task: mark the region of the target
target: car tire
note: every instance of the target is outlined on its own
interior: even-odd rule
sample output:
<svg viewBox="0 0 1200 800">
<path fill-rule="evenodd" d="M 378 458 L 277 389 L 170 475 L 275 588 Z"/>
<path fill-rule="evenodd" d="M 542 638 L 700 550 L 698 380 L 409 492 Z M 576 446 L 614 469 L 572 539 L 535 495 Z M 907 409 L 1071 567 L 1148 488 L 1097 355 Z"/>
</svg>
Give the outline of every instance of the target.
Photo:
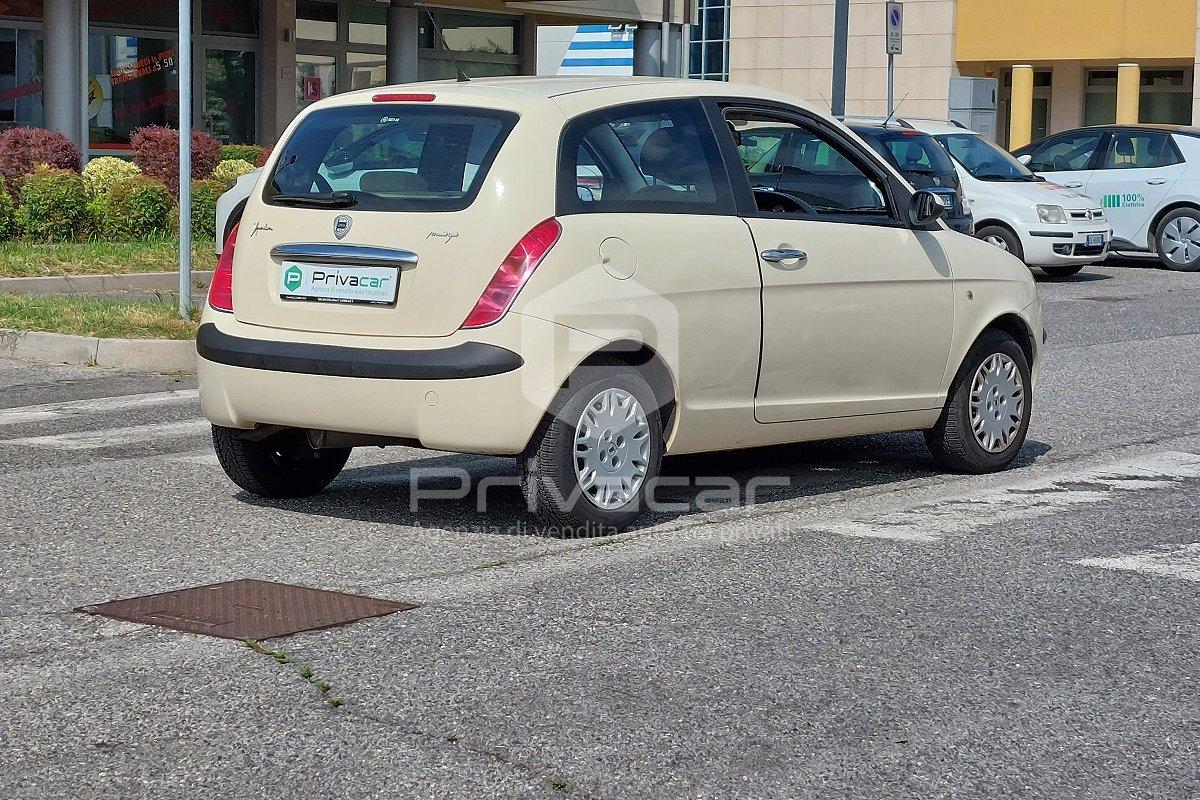
<svg viewBox="0 0 1200 800">
<path fill-rule="evenodd" d="M 976 474 L 998 471 L 1006 467 L 1015 459 L 1026 437 L 1031 413 L 1031 372 L 1025 353 L 1012 337 L 998 330 L 990 329 L 973 345 L 951 385 L 946 404 L 936 425 L 925 433 L 926 442 L 935 462 L 952 471 Z"/>
<path fill-rule="evenodd" d="M 286 429 L 259 440 L 243 438 L 245 432 L 214 425 L 212 429 L 214 448 L 220 464 L 227 475 L 236 485 L 255 496 L 276 499 L 305 497 L 318 493 L 334 480 L 342 470 L 351 452 L 351 448 L 331 448 L 315 449 L 310 446 L 303 430 Z"/>
<path fill-rule="evenodd" d="M 659 473 L 664 446 L 660 407 L 650 386 L 636 370 L 616 361 L 578 369 L 553 401 L 544 419 L 521 458 L 521 486 L 530 510 L 548 527 L 547 534 L 567 537 L 609 535 L 628 527 L 644 510 L 648 493 Z"/>
<path fill-rule="evenodd" d="M 1041 269 L 1046 275 L 1052 278 L 1059 279 L 1071 277 L 1077 274 L 1083 269 L 1084 265 L 1078 265 L 1052 266 L 1042 266 Z"/>
<path fill-rule="evenodd" d="M 976 231 L 976 237 L 1010 253 L 1020 260 L 1024 262 L 1023 248 L 1017 235 L 1010 229 L 997 225 L 990 225 Z"/>
<path fill-rule="evenodd" d="M 1161 264 L 1171 270 L 1186 272 L 1200 271 L 1200 210 L 1192 208 L 1181 208 L 1167 214 L 1159 224 L 1155 233 L 1156 252 Z"/>
</svg>

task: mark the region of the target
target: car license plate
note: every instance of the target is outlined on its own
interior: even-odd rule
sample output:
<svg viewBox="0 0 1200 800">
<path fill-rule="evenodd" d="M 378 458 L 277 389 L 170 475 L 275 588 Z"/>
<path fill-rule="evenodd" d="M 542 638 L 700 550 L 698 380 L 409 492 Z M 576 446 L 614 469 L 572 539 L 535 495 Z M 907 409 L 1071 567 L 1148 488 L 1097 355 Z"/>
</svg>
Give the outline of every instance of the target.
<svg viewBox="0 0 1200 800">
<path fill-rule="evenodd" d="M 279 282 L 279 295 L 282 300 L 394 306 L 398 293 L 399 268 L 395 267 L 376 267 L 322 264 L 310 264 L 301 262 L 283 261 Z"/>
<path fill-rule="evenodd" d="M 1105 242 L 1105 234 L 1088 234 L 1086 238 L 1086 246 L 1093 247 L 1103 246 Z"/>
</svg>

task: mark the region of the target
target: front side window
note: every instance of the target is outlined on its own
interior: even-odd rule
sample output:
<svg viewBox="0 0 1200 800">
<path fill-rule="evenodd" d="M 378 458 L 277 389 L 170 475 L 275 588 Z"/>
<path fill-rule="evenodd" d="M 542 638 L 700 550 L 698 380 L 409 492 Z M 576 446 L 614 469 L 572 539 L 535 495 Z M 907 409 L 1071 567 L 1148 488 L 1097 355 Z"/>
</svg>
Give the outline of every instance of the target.
<svg viewBox="0 0 1200 800">
<path fill-rule="evenodd" d="M 1029 169 L 1038 172 L 1086 170 L 1103 135 L 1097 132 L 1060 137 L 1049 141 L 1036 151 L 1027 165 Z"/>
<path fill-rule="evenodd" d="M 953 158 L 976 179 L 995 182 L 1013 182 L 1026 181 L 1031 182 L 1041 180 L 1014 157 L 993 142 L 979 135 L 965 132 L 940 135 L 936 137 L 946 148 Z"/>
<path fill-rule="evenodd" d="M 879 179 L 864 169 L 849 153 L 846 148 L 814 130 L 795 122 L 751 111 L 731 111 L 726 114 L 729 129 L 735 138 L 736 148 L 760 211 L 825 216 L 865 215 L 886 219 L 890 217 L 886 193 Z"/>
<path fill-rule="evenodd" d="M 1135 133 L 1115 132 L 1107 148 L 1100 168 L 1108 170 L 1127 169 L 1151 169 L 1179 164 L 1181 160 L 1168 134 L 1152 132 L 1144 133 Z"/>
<path fill-rule="evenodd" d="M 369 106 L 341 107 L 316 111 L 305 118 L 283 146 L 266 191 L 266 202 L 278 205 L 304 205 L 333 204 L 365 210 L 425 211 L 461 210 L 471 203 L 490 164 L 517 118 L 513 114 L 480 109 L 381 104 Z"/>
<path fill-rule="evenodd" d="M 615 108 L 587 115 L 570 123 L 563 135 L 559 165 L 559 204 L 564 213 L 641 211 L 655 213 L 729 213 L 733 203 L 717 147 L 699 104 L 686 100 Z"/>
</svg>

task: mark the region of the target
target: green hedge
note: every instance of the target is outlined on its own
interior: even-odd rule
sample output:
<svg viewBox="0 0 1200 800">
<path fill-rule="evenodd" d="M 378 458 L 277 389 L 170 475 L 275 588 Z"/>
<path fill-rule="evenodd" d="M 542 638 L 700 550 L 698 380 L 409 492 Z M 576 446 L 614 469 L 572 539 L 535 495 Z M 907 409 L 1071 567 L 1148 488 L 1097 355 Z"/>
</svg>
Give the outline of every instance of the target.
<svg viewBox="0 0 1200 800">
<path fill-rule="evenodd" d="M 235 144 L 226 144 L 221 146 L 220 151 L 220 161 L 239 160 L 246 161 L 253 165 L 258 164 L 261 157 L 264 151 L 264 147 L 257 145 Z"/>
<path fill-rule="evenodd" d="M 16 213 L 17 209 L 13 199 L 8 193 L 0 189 L 0 240 L 6 241 L 15 237 L 18 232 Z"/>
<path fill-rule="evenodd" d="M 121 240 L 142 239 L 169 233 L 174 199 L 165 182 L 142 176 L 130 176 L 119 180 L 110 187 L 104 209 L 104 235 L 108 238 Z"/>
<path fill-rule="evenodd" d="M 89 232 L 90 220 L 87 191 L 82 177 L 77 173 L 41 165 L 26 179 L 21 189 L 20 203 L 16 212 L 17 225 L 26 238 L 36 241 L 61 241 L 76 238 Z"/>
</svg>

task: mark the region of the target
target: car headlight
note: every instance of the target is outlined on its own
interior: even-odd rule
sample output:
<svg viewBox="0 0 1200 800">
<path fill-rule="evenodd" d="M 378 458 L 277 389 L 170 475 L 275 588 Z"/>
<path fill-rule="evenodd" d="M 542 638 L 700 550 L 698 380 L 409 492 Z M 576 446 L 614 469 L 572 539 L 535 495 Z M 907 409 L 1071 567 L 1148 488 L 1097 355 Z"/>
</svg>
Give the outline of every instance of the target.
<svg viewBox="0 0 1200 800">
<path fill-rule="evenodd" d="M 1036 210 L 1040 221 L 1047 224 L 1064 224 L 1068 223 L 1068 218 L 1066 212 L 1061 206 L 1051 205 L 1037 205 Z"/>
</svg>

